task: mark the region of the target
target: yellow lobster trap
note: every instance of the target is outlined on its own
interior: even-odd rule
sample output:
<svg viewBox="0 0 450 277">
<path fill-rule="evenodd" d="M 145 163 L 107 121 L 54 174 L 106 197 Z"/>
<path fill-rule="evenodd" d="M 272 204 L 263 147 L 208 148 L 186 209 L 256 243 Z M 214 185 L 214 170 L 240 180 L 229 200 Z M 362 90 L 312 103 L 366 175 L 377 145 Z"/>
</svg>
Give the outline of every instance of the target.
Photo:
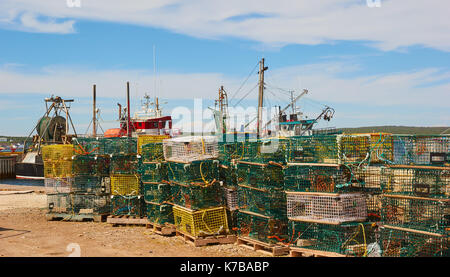
<svg viewBox="0 0 450 277">
<path fill-rule="evenodd" d="M 53 145 L 46 145 L 42 147 L 42 156 L 43 160 L 48 161 L 53 161 L 70 160 L 74 154 L 74 146 L 71 144 L 55 144 Z"/>
<path fill-rule="evenodd" d="M 136 195 L 136 196 L 140 194 L 140 180 L 138 175 L 111 175 L 111 194 L 114 195 L 124 195 L 129 196 Z"/>
<path fill-rule="evenodd" d="M 161 143 L 164 139 L 168 139 L 171 137 L 168 135 L 140 135 L 138 136 L 137 145 L 137 153 L 140 154 L 142 153 L 142 146 L 149 143 Z"/>
<path fill-rule="evenodd" d="M 72 164 L 73 164 L 72 160 L 62 160 L 60 161 L 44 161 L 44 177 L 47 178 L 61 178 L 72 177 Z"/>
<path fill-rule="evenodd" d="M 226 210 L 224 207 L 219 207 L 211 208 L 207 209 L 197 210 L 196 211 L 175 205 L 173 208 L 174 221 L 176 229 L 180 231 L 191 235 L 197 237 L 228 234 L 229 232 Z"/>
</svg>

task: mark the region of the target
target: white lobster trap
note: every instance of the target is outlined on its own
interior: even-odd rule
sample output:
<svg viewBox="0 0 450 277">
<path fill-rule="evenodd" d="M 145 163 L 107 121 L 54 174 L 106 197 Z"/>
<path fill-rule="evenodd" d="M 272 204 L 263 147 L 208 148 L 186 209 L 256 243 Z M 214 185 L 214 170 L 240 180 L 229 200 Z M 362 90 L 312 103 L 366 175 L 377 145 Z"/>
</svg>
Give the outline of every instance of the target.
<svg viewBox="0 0 450 277">
<path fill-rule="evenodd" d="M 287 215 L 290 220 L 334 224 L 339 224 L 347 222 L 354 222 L 365 221 L 367 217 L 367 206 L 366 197 L 361 193 L 347 193 L 343 194 L 323 193 L 299 192 L 286 192 L 287 198 Z"/>
<path fill-rule="evenodd" d="M 45 190 L 46 194 L 68 193 L 72 192 L 73 179 L 72 177 L 68 177 L 66 178 L 45 178 L 44 180 Z"/>
<path fill-rule="evenodd" d="M 213 136 L 187 136 L 185 137 L 180 137 L 169 139 L 163 140 L 163 147 L 164 157 L 166 161 L 179 162 L 189 162 L 208 159 L 214 159 L 218 158 L 218 142 L 217 137 Z"/>
</svg>

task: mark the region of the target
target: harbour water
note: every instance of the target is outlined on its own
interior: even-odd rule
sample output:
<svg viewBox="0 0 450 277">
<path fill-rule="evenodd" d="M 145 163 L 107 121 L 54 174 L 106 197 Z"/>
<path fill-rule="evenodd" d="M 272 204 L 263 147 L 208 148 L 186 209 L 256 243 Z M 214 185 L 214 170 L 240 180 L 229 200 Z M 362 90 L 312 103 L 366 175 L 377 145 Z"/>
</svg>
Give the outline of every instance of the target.
<svg viewBox="0 0 450 277">
<path fill-rule="evenodd" d="M 9 179 L 0 179 L 0 184 L 13 185 L 33 186 L 44 186 L 44 180 L 30 180 L 7 178 Z"/>
</svg>

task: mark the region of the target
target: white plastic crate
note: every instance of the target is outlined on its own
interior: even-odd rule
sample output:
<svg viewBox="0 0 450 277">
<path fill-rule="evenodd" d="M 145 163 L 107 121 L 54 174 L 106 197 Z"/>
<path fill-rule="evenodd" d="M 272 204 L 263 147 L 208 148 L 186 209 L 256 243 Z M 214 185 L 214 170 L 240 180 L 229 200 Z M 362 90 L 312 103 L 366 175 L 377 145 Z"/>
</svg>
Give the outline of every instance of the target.
<svg viewBox="0 0 450 277">
<path fill-rule="evenodd" d="M 330 194 L 324 193 L 320 193 L 286 192 L 287 198 L 287 215 L 290 220 L 304 221 L 335 224 L 345 223 L 343 222 L 364 221 L 367 217 L 367 206 L 366 197 L 361 193 Z"/>
<path fill-rule="evenodd" d="M 167 139 L 163 141 L 163 146 L 164 156 L 166 161 L 179 162 L 190 162 L 200 160 L 210 159 L 214 159 L 218 158 L 218 142 L 217 137 L 213 136 L 187 136 L 185 137 L 179 137 L 171 139 Z"/>
<path fill-rule="evenodd" d="M 230 189 L 225 187 L 223 187 L 224 196 L 225 196 L 226 205 L 227 209 L 231 211 L 239 209 L 238 208 L 238 191 L 234 189 Z"/>
</svg>

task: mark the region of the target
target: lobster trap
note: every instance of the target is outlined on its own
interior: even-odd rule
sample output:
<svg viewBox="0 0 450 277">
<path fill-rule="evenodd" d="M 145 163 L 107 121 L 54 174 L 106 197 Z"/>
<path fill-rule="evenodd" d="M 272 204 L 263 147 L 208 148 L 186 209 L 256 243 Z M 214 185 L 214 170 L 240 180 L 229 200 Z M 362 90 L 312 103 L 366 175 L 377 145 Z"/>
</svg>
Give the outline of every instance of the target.
<svg viewBox="0 0 450 277">
<path fill-rule="evenodd" d="M 172 194 L 171 185 L 166 183 L 165 183 L 143 182 L 143 188 L 144 198 L 147 204 L 148 203 L 155 203 L 160 204 L 166 202 L 170 202 L 172 199 Z"/>
<path fill-rule="evenodd" d="M 288 224 L 287 218 L 277 219 L 268 216 L 247 211 L 238 210 L 237 219 L 237 226 L 236 230 L 239 236 L 252 238 L 262 242 L 273 244 L 284 243 L 288 243 Z"/>
<path fill-rule="evenodd" d="M 275 138 L 265 139 L 251 140 L 244 142 L 242 142 L 243 154 L 238 160 L 250 161 L 254 162 L 263 163 L 267 163 L 271 161 L 280 163 L 284 163 L 286 160 L 287 146 L 289 142 L 287 139 Z"/>
<path fill-rule="evenodd" d="M 71 144 L 55 144 L 51 145 L 46 145 L 42 146 L 42 159 L 45 161 L 55 161 L 70 160 L 74 154 L 74 146 Z"/>
<path fill-rule="evenodd" d="M 138 168 L 138 172 L 141 177 L 141 181 L 145 183 L 146 182 L 159 182 L 167 181 L 168 179 L 168 171 L 167 164 L 164 162 L 160 163 L 148 162 L 140 162 Z"/>
<path fill-rule="evenodd" d="M 442 199 L 424 198 L 384 194 L 382 200 L 382 208 L 381 213 L 383 224 L 424 231 L 438 233 L 444 233 L 450 228 L 450 199 Z"/>
<path fill-rule="evenodd" d="M 377 193 L 381 192 L 381 183 L 383 171 L 385 167 L 383 166 L 378 166 L 362 164 L 346 164 L 342 166 L 347 175 L 348 183 L 351 187 L 356 188 L 360 188 L 360 190 L 368 191 Z"/>
<path fill-rule="evenodd" d="M 48 161 L 44 161 L 44 177 L 47 178 L 65 178 L 72 177 L 72 160 Z"/>
<path fill-rule="evenodd" d="M 450 163 L 450 136 L 442 135 L 436 136 L 396 135 L 394 138 L 394 163 L 402 165 L 427 165 L 442 166 Z"/>
<path fill-rule="evenodd" d="M 46 194 L 51 194 L 68 193 L 72 192 L 72 190 L 73 178 L 69 177 L 70 178 L 45 178 L 44 181 L 45 190 Z"/>
<path fill-rule="evenodd" d="M 377 222 L 381 220 L 382 199 L 382 194 L 376 193 L 365 193 L 367 209 L 367 217 L 368 221 L 373 222 Z"/>
<path fill-rule="evenodd" d="M 224 205 L 223 192 L 219 182 L 216 181 L 207 185 L 196 185 L 194 184 L 190 185 L 175 183 L 171 183 L 171 190 L 172 196 L 170 202 L 174 204 L 194 210 L 215 207 Z"/>
<path fill-rule="evenodd" d="M 435 234 L 393 227 L 385 227 L 380 229 L 380 238 L 383 257 L 450 257 L 450 241 L 448 233 L 446 234 Z"/>
<path fill-rule="evenodd" d="M 104 155 L 105 153 L 105 141 L 104 139 L 96 138 L 78 137 L 72 139 L 75 154 L 80 155 Z"/>
<path fill-rule="evenodd" d="M 131 137 L 113 137 L 111 138 L 103 138 L 101 139 L 103 144 L 104 144 L 104 154 L 115 155 L 120 155 L 137 154 L 137 138 Z"/>
<path fill-rule="evenodd" d="M 161 147 L 161 154 L 163 154 L 162 151 L 162 142 L 164 139 L 168 139 L 171 137 L 168 135 L 138 135 L 137 142 L 137 153 L 139 154 L 143 154 L 143 146 L 148 144 L 152 145 L 153 144 L 159 144 Z"/>
<path fill-rule="evenodd" d="M 47 212 L 50 213 L 64 213 L 71 212 L 71 206 L 72 208 L 71 202 L 71 198 L 69 193 L 56 193 L 54 194 L 47 194 Z"/>
<path fill-rule="evenodd" d="M 369 133 L 365 134 L 352 134 L 338 135 L 337 139 L 338 141 L 338 155 L 340 164 L 360 164 L 364 163 L 368 164 L 373 163 L 390 163 L 393 159 L 393 139 L 392 134 L 382 133 Z"/>
<path fill-rule="evenodd" d="M 139 155 L 140 154 L 143 162 L 161 162 L 165 161 L 164 156 L 163 145 L 162 141 L 157 143 L 148 143 L 141 146 Z"/>
<path fill-rule="evenodd" d="M 308 164 L 288 163 L 284 170 L 284 189 L 287 191 L 312 192 L 342 192 L 354 190 L 359 190 L 360 186 L 355 187 L 349 182 L 350 178 L 350 172 L 347 167 L 330 164 L 322 164 L 312 165 Z"/>
<path fill-rule="evenodd" d="M 111 157 L 111 161 L 110 170 L 111 174 L 137 174 L 138 163 L 138 159 L 136 155 L 134 154 L 120 154 L 118 155 L 112 155 Z"/>
<path fill-rule="evenodd" d="M 74 213 L 95 214 L 108 214 L 110 211 L 110 202 L 109 195 L 106 194 L 100 195 L 84 193 L 86 194 L 77 193 L 73 193 L 75 194 L 71 194 L 72 205 L 72 209 Z"/>
<path fill-rule="evenodd" d="M 258 188 L 282 188 L 284 183 L 283 166 L 277 163 L 269 163 L 265 164 L 249 162 L 245 161 L 237 161 L 237 183 L 240 185 L 244 185 L 253 187 Z"/>
<path fill-rule="evenodd" d="M 239 185 L 238 192 L 238 198 L 239 210 L 243 211 L 243 210 L 265 215 L 270 216 L 276 218 L 285 218 L 287 205 L 286 198 L 286 194 L 283 190 L 277 189 L 266 189 L 256 188 L 248 186 L 243 185 Z"/>
<path fill-rule="evenodd" d="M 194 161 L 189 163 L 167 162 L 168 170 L 168 179 L 170 182 L 184 184 L 197 184 L 206 185 L 213 182 L 218 180 L 218 170 L 219 164 L 218 160 L 206 160 L 202 161 Z"/>
<path fill-rule="evenodd" d="M 145 215 L 145 207 L 144 198 L 139 195 L 135 196 L 117 195 L 111 195 L 111 215 L 127 215 L 139 217 Z"/>
<path fill-rule="evenodd" d="M 323 251 L 332 252 L 350 256 L 364 257 L 369 256 L 381 256 L 381 252 L 380 247 L 376 240 L 376 225 L 369 223 L 348 223 L 340 225 L 335 225 L 295 221 L 289 220 L 289 231 L 290 245 L 295 245 L 302 248 Z"/>
<path fill-rule="evenodd" d="M 392 166 L 383 170 L 383 176 L 381 184 L 381 187 L 384 193 L 406 195 L 425 197 L 450 198 L 450 167 L 437 167 L 415 166 L 397 165 L 399 166 Z"/>
<path fill-rule="evenodd" d="M 325 193 L 286 192 L 287 204 L 287 215 L 289 220 L 308 222 L 313 222 L 331 224 L 339 224 L 347 222 L 354 222 L 365 221 L 367 217 L 367 205 L 365 196 L 361 193 L 331 194 Z"/>
<path fill-rule="evenodd" d="M 173 206 L 169 204 L 161 204 L 150 202 L 149 203 L 146 199 L 145 201 L 146 207 L 146 213 L 148 220 L 152 223 L 161 225 L 167 223 L 173 224 L 174 222 Z"/>
<path fill-rule="evenodd" d="M 287 146 L 287 152 L 286 156 L 288 162 L 295 163 L 338 163 L 338 150 L 337 135 L 315 135 L 313 136 L 301 136 L 289 138 L 286 144 Z"/>
<path fill-rule="evenodd" d="M 226 166 L 222 164 L 220 164 L 218 170 L 218 177 L 220 181 L 222 181 L 224 186 L 230 188 L 237 188 L 237 171 L 235 166 L 231 165 Z"/>
<path fill-rule="evenodd" d="M 163 148 L 165 160 L 169 161 L 185 163 L 195 161 L 210 159 L 218 159 L 218 144 L 217 137 L 213 136 L 187 136 L 185 137 L 180 137 L 169 139 L 163 141 Z"/>
<path fill-rule="evenodd" d="M 138 175 L 111 175 L 111 194 L 113 195 L 132 196 L 136 196 L 140 194 L 140 180 Z"/>
<path fill-rule="evenodd" d="M 76 155 L 72 157 L 72 170 L 74 175 L 100 176 L 109 176 L 110 172 L 110 156 L 106 155 Z"/>
<path fill-rule="evenodd" d="M 74 175 L 73 180 L 72 191 L 76 193 L 83 193 L 104 194 L 110 194 L 111 190 L 110 177 L 89 176 L 83 175 L 75 176 Z"/>
<path fill-rule="evenodd" d="M 194 237 L 210 236 L 215 235 L 221 235 L 228 234 L 229 230 L 226 211 L 224 207 L 218 207 L 206 209 L 198 210 L 196 211 L 182 207 L 176 206 L 173 207 L 174 223 L 176 229 L 184 233 L 186 233 Z"/>
</svg>

